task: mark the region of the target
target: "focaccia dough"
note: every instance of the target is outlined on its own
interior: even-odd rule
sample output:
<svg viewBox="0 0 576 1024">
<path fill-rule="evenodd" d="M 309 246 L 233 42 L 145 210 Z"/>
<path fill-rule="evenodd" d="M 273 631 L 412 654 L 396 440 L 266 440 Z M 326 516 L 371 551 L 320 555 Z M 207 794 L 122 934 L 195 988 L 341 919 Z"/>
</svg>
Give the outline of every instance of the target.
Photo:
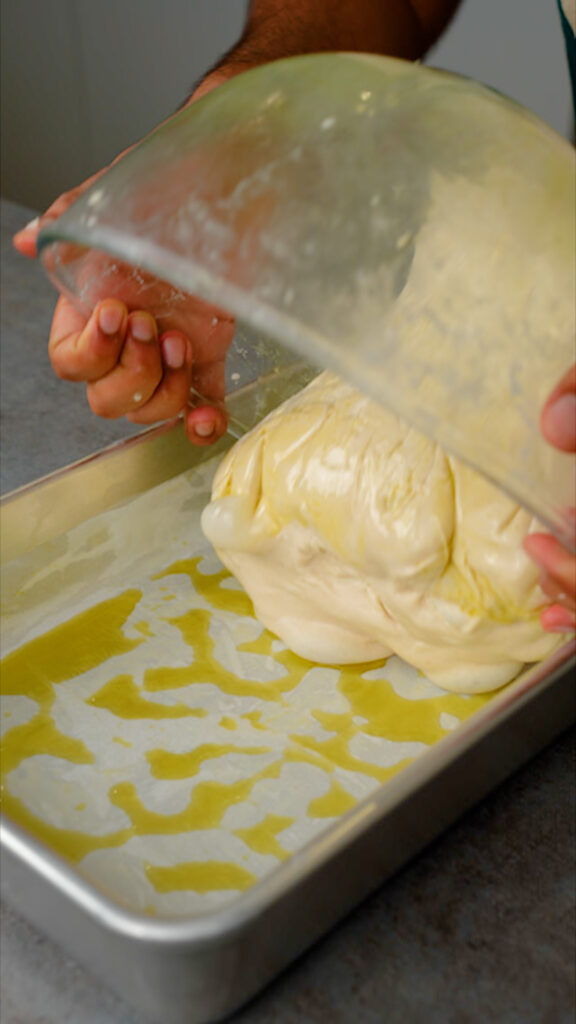
<svg viewBox="0 0 576 1024">
<path fill-rule="evenodd" d="M 249 593 L 259 620 L 302 657 L 328 664 L 367 662 L 396 653 L 443 688 L 465 692 L 491 691 L 511 680 L 525 663 L 543 660 L 558 644 L 558 637 L 543 631 L 538 614 L 546 599 L 538 586 L 539 571 L 522 551 L 522 537 L 539 526 L 530 514 L 465 465 L 361 393 L 330 373 L 322 373 L 304 390 L 283 404 L 232 448 L 217 471 L 210 504 L 204 511 L 201 526 L 222 560 Z"/>
</svg>

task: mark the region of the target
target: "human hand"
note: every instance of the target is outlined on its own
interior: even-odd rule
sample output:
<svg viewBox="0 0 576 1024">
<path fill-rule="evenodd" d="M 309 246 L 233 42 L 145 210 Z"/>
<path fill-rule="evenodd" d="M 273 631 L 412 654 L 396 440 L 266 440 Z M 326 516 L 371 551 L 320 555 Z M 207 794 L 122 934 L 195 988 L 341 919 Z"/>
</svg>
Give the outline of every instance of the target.
<svg viewBox="0 0 576 1024">
<path fill-rule="evenodd" d="M 124 415 L 132 422 L 146 425 L 183 414 L 186 431 L 191 443 L 202 446 L 211 444 L 225 433 L 228 419 L 225 407 L 225 357 L 234 335 L 234 321 L 226 313 L 142 272 L 121 266 L 113 279 L 109 273 L 109 262 L 103 254 L 92 251 L 89 262 L 93 309 L 89 315 L 82 314 L 65 297 L 58 300 L 50 330 L 49 355 L 54 370 L 61 379 L 85 382 L 89 405 L 93 412 L 105 418 L 118 418 Z M 37 257 L 37 238 L 40 228 L 62 215 L 74 201 L 104 173 L 106 168 L 56 199 L 41 217 L 34 220 L 14 236 L 14 245 L 21 254 L 30 258 Z M 220 84 L 227 76 L 220 73 L 208 77 L 196 91 L 190 102 Z M 191 399 L 191 388 L 206 399 L 206 404 Z"/>
<path fill-rule="evenodd" d="M 553 537 L 542 533 L 536 533 L 527 537 L 524 542 L 526 553 L 542 568 L 541 588 L 553 603 L 541 614 L 541 622 L 545 629 L 552 632 L 572 632 L 576 627 L 576 558 Z M 576 452 L 576 364 L 565 375 L 554 389 L 544 406 L 541 417 L 541 427 L 543 435 L 552 445 L 566 452 Z M 572 517 L 576 537 L 576 515 L 573 510 Z"/>
<path fill-rule="evenodd" d="M 50 331 L 49 354 L 54 371 L 61 379 L 85 382 L 89 404 L 93 412 L 105 418 L 127 417 L 130 421 L 145 425 L 183 414 L 187 435 L 192 443 L 203 446 L 211 444 L 225 433 L 227 425 L 225 405 L 225 358 L 234 333 L 234 321 L 223 312 L 148 275 L 133 275 L 129 267 L 121 270 L 110 287 L 110 277 L 98 276 L 99 261 L 106 258 L 93 252 L 90 273 L 98 283 L 97 300 L 90 316 L 83 315 L 65 297 L 58 300 Z M 96 179 L 92 178 L 76 189 L 60 197 L 41 217 L 15 235 L 14 244 L 23 255 L 35 257 L 37 233 L 43 224 L 58 217 Z M 189 406 L 191 386 L 208 401 L 193 408 Z"/>
</svg>

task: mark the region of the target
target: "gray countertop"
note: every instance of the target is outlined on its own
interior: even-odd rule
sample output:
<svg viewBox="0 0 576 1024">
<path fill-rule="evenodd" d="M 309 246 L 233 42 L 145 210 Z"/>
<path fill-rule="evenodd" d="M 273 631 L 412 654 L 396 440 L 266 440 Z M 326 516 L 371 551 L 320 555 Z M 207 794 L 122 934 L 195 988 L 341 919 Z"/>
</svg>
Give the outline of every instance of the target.
<svg viewBox="0 0 576 1024">
<path fill-rule="evenodd" d="M 573 1024 L 575 1000 L 576 935 L 574 733 L 564 735 L 445 834 L 276 981 L 260 997 L 234 1017 L 234 1024 L 465 1024 Z M 4 202 L 2 230 L 2 419 L 1 484 L 3 493 L 135 432 L 125 421 L 99 421 L 89 412 L 81 386 L 61 383 L 52 374 L 45 349 L 55 295 L 38 266 L 19 257 L 11 250 L 10 237 L 33 213 Z M 1 941 L 1 1017 L 3 1024 L 137 1024 L 138 1016 L 9 907 L 3 907 Z"/>
</svg>

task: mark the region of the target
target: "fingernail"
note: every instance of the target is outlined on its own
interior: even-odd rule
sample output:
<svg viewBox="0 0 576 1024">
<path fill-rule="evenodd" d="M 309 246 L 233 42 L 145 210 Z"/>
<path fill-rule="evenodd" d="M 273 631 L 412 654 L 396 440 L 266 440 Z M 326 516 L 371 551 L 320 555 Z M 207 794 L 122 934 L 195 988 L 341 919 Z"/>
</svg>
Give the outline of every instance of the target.
<svg viewBox="0 0 576 1024">
<path fill-rule="evenodd" d="M 26 224 L 18 233 L 19 234 L 25 232 L 36 230 L 37 226 L 38 228 L 40 217 L 35 217 Z"/>
<path fill-rule="evenodd" d="M 163 339 L 162 346 L 163 358 L 167 366 L 173 369 L 179 369 L 185 364 L 186 350 L 186 346 L 184 340 L 177 336 L 171 336 Z"/>
<path fill-rule="evenodd" d="M 566 450 L 572 450 L 576 443 L 576 395 L 569 393 L 563 395 L 547 408 L 545 415 L 546 434 L 553 443 Z"/>
<path fill-rule="evenodd" d="M 542 613 L 541 619 L 543 627 L 549 632 L 564 633 L 570 633 L 575 631 L 576 625 L 576 617 L 574 613 L 559 604 L 552 605 Z"/>
<path fill-rule="evenodd" d="M 135 313 L 131 318 L 130 323 L 130 328 L 132 336 L 137 340 L 145 343 L 152 341 L 155 335 L 155 325 L 152 317 L 146 314 Z"/>
<path fill-rule="evenodd" d="M 98 320 L 100 328 L 104 334 L 111 336 L 115 335 L 119 330 L 123 320 L 124 314 L 123 310 L 118 304 L 104 305 L 100 310 L 98 316 Z"/>
<path fill-rule="evenodd" d="M 547 574 L 545 568 L 543 568 L 542 555 L 541 551 L 539 550 L 542 544 L 542 534 L 530 534 L 523 539 L 523 547 L 525 552 L 531 560 L 535 562 L 542 570 L 542 576 Z"/>
<path fill-rule="evenodd" d="M 214 433 L 215 428 L 214 424 L 207 421 L 201 422 L 195 425 L 194 429 L 196 434 L 200 437 L 206 438 L 210 436 Z"/>
</svg>

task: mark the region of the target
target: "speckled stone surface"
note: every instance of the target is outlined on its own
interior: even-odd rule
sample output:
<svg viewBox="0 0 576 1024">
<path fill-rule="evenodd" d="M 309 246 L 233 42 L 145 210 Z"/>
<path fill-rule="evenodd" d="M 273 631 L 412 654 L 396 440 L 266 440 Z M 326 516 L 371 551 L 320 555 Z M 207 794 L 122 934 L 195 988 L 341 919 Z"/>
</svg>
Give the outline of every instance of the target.
<svg viewBox="0 0 576 1024">
<path fill-rule="evenodd" d="M 571 730 L 471 812 L 233 1018 L 234 1024 L 509 1024 L 573 1024 L 576 998 L 575 769 L 575 733 Z M 38 267 L 11 252 L 10 236 L 33 213 L 4 203 L 2 234 L 2 489 L 3 493 L 134 432 L 124 421 L 108 422 L 96 420 L 86 406 L 82 387 L 59 382 L 52 376 L 45 349 L 55 295 Z M 141 1018 L 10 908 L 2 908 L 0 1011 L 1 1024 L 138 1024 Z"/>
</svg>

